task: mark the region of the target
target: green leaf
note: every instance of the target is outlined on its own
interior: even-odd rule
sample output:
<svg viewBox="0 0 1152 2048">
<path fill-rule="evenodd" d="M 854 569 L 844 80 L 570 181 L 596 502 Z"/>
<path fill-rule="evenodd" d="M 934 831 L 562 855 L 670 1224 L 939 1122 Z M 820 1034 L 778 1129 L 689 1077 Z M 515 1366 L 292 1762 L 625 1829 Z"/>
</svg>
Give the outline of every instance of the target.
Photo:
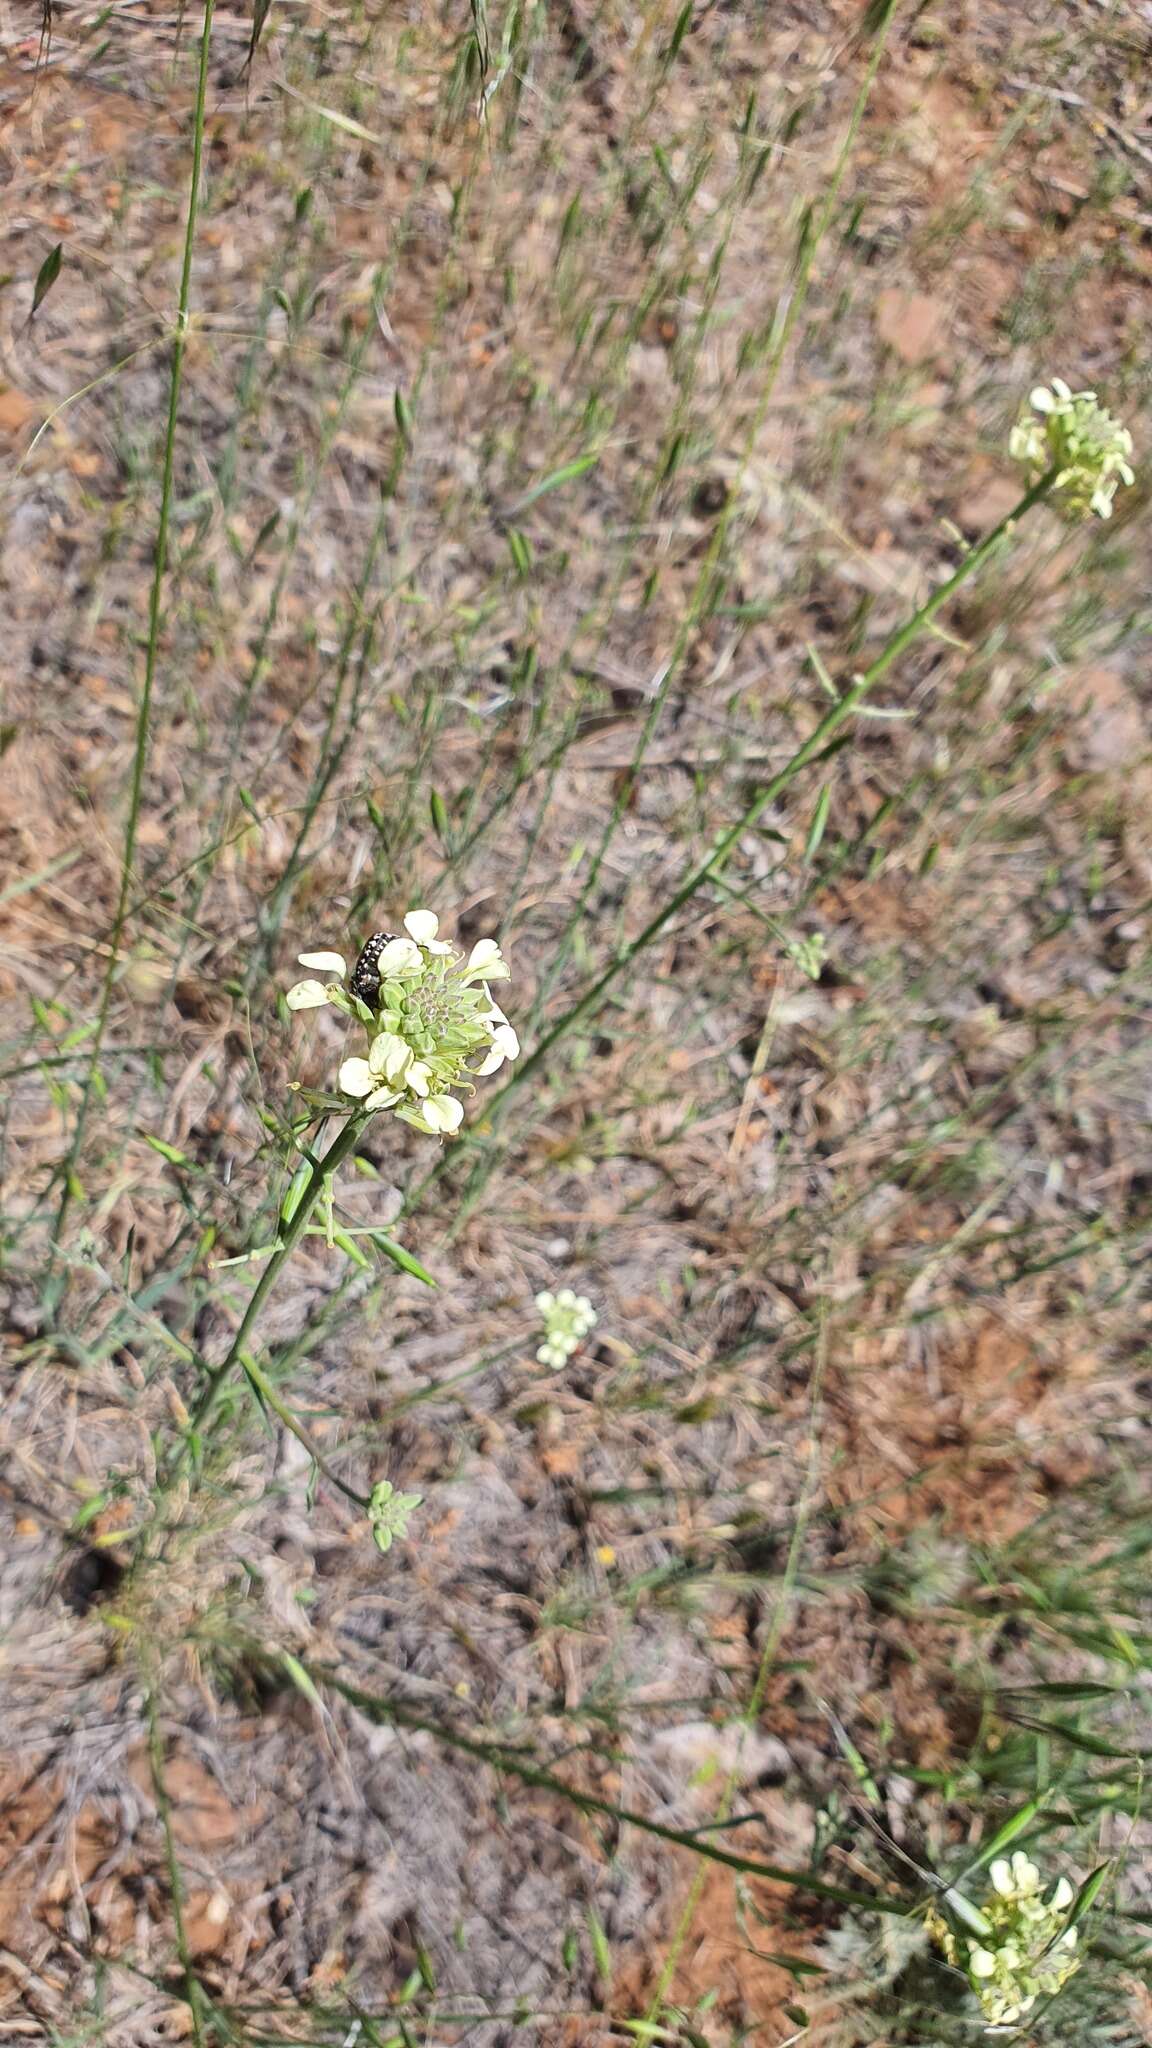
<svg viewBox="0 0 1152 2048">
<path fill-rule="evenodd" d="M 385 138 L 369 129 L 359 122 L 337 110 L 315 101 L 282 81 L 276 80 L 278 88 L 307 108 L 314 115 L 354 138 L 382 148 L 387 146 Z"/>
<path fill-rule="evenodd" d="M 831 784 L 825 784 L 821 790 L 807 836 L 804 851 L 804 861 L 811 862 L 818 850 L 824 836 L 829 814 L 831 794 Z"/>
<path fill-rule="evenodd" d="M 694 0 L 685 0 L 685 4 L 678 15 L 669 44 L 663 55 L 663 64 L 667 66 L 673 62 L 678 54 L 692 21 Z"/>
<path fill-rule="evenodd" d="M 1110 1861 L 1099 1866 L 1084 1880 L 1069 1911 L 1066 1927 L 1075 1926 L 1093 1905 L 1106 1879 L 1112 1871 L 1113 1865 Z"/>
<path fill-rule="evenodd" d="M 342 1250 L 361 1270 L 371 1270 L 371 1263 L 354 1239 L 342 1228 L 333 1223 L 331 1231 L 332 1244 Z"/>
<path fill-rule="evenodd" d="M 874 1777 L 866 1761 L 836 1717 L 832 1716 L 832 1726 L 839 1747 L 868 1800 L 873 1806 L 880 1807 L 883 1803 Z"/>
<path fill-rule="evenodd" d="M 594 1907 L 589 1905 L 586 1914 L 586 1920 L 592 1945 L 596 1968 L 605 1990 L 610 1988 L 613 1974 L 612 1955 L 607 1933 Z"/>
<path fill-rule="evenodd" d="M 1127 1687 L 1100 1682 L 1078 1681 L 1038 1681 L 1004 1688 L 1005 1692 L 1020 1693 L 1036 1693 L 1069 1700 L 1093 1701 L 1126 1694 Z"/>
<path fill-rule="evenodd" d="M 61 271 L 63 254 L 61 242 L 52 248 L 40 267 L 35 282 L 30 318 L 34 317 L 47 294 L 55 283 Z"/>
<path fill-rule="evenodd" d="M 80 1508 L 72 1519 L 70 1531 L 74 1534 L 79 1534 L 102 1513 L 109 1503 L 110 1495 L 102 1490 L 96 1493 Z"/>
<path fill-rule="evenodd" d="M 530 574 L 532 566 L 532 553 L 530 545 L 526 537 L 518 528 L 512 527 L 507 532 L 508 547 L 518 574 L 525 578 Z"/>
<path fill-rule="evenodd" d="M 272 0 L 253 0 L 252 26 L 247 57 L 247 64 L 251 65 L 257 50 L 258 44 L 269 14 L 271 10 Z"/>
<path fill-rule="evenodd" d="M 595 466 L 599 459 L 598 454 L 592 453 L 575 459 L 552 472 L 535 485 L 517 501 L 514 510 L 518 513 L 526 509 L 548 493 L 579 477 Z"/>
<path fill-rule="evenodd" d="M 369 1234 L 377 1249 L 400 1270 L 409 1274 L 430 1287 L 435 1287 L 439 1284 L 420 1263 L 401 1246 L 397 1244 L 382 1231 L 373 1229 Z"/>
<path fill-rule="evenodd" d="M 413 425 L 411 412 L 403 392 L 397 386 L 394 396 L 394 415 L 397 427 L 406 449 L 410 449 L 413 441 Z"/>
<path fill-rule="evenodd" d="M 447 808 L 439 792 L 434 788 L 430 791 L 429 806 L 433 827 L 445 850 L 450 850 L 450 832 Z"/>
<path fill-rule="evenodd" d="M 1047 1803 L 1046 1794 L 1029 1801 L 1003 1824 L 983 1847 L 970 1868 L 977 1869 L 987 1864 L 1031 1825 Z"/>
<path fill-rule="evenodd" d="M 311 1184 L 313 1171 L 311 1162 L 305 1160 L 295 1174 L 283 1198 L 280 1211 L 281 1221 L 286 1225 L 290 1224 L 298 1209 L 305 1193 Z"/>
<path fill-rule="evenodd" d="M 820 1965 L 782 1952 L 764 1951 L 750 1948 L 749 1952 L 761 1960 L 767 1961 L 798 1979 L 824 1976 L 828 1972 Z"/>
<path fill-rule="evenodd" d="M 161 1156 L 172 1163 L 178 1165 L 191 1165 L 188 1155 L 155 1136 L 145 1133 L 143 1135 L 146 1143 Z"/>
<path fill-rule="evenodd" d="M 1138 1751 L 1121 1749 L 1068 1724 L 1061 1722 L 1020 1716 L 1019 1724 L 1039 1733 L 1055 1736 L 1073 1747 L 1091 1755 L 1113 1759 L 1131 1761 L 1139 1759 L 1142 1753 Z"/>
<path fill-rule="evenodd" d="M 308 1672 L 290 1652 L 282 1650 L 280 1654 L 282 1664 L 290 1677 L 301 1693 L 321 1712 L 325 1711 L 322 1698 Z"/>
</svg>

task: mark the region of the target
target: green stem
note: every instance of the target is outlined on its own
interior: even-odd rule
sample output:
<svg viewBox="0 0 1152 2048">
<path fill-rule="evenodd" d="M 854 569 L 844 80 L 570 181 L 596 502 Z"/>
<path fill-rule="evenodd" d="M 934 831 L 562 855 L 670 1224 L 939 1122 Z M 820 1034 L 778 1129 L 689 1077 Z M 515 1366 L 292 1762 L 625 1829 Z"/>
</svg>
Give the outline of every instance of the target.
<svg viewBox="0 0 1152 2048">
<path fill-rule="evenodd" d="M 694 867 L 643 930 L 615 958 L 573 1007 L 565 1012 L 518 1066 L 514 1076 L 488 1102 L 486 1120 L 491 1123 L 505 1102 L 542 1063 L 555 1043 L 598 1007 L 603 995 L 717 870 L 737 842 L 854 713 L 862 701 L 962 585 L 979 570 L 1020 518 L 1045 497 L 1056 476 L 1053 469 L 1028 490 L 1009 514 L 967 554 L 952 575 L 934 591 L 924 605 L 890 636 L 878 656 L 828 712 L 774 777 L 762 787 L 736 823 L 720 836 L 705 860 Z"/>
<path fill-rule="evenodd" d="M 366 1692 L 348 1682 L 328 1667 L 299 1660 L 314 1685 L 326 1685 L 371 1720 L 429 1734 L 444 1745 L 518 1778 L 525 1784 L 554 1793 L 580 1811 L 601 1816 L 692 1851 L 696 1855 L 744 1873 L 876 1913 L 908 1918 L 911 1910 L 907 1902 L 827 1882 L 807 1870 L 775 1865 L 729 1852 L 712 1844 L 702 1832 L 669 1827 L 637 1812 L 584 1792 L 527 1758 L 522 1750 L 497 1741 L 479 1741 L 463 1735 L 443 1724 L 426 1719 L 398 1701 Z"/>
<path fill-rule="evenodd" d="M 128 814 L 121 867 L 120 885 L 90 1056 L 71 1145 L 64 1165 L 61 1197 L 56 1216 L 55 1238 L 60 1239 L 77 1186 L 76 1173 L 110 1014 L 119 953 L 126 922 L 140 818 L 154 688 L 164 613 L 162 602 L 172 508 L 177 427 L 189 318 L 192 264 L 200 197 L 211 33 L 215 0 L 205 0 L 201 37 L 193 133 L 193 152 L 176 319 L 173 336 L 168 408 L 161 489 L 151 590 L 144 676 L 138 708 Z"/>
<path fill-rule="evenodd" d="M 155 1693 L 150 1690 L 147 1702 L 149 1760 L 154 1794 L 163 1832 L 177 1953 L 185 1985 L 185 1991 L 196 2048 L 206 2048 L 203 2021 L 203 1997 L 187 1936 L 184 1911 L 185 1893 L 172 1823 L 171 1806 L 164 1774 L 163 1744 Z"/>
<path fill-rule="evenodd" d="M 202 1432 L 233 1369 L 239 1364 L 262 1395 L 268 1398 L 269 1384 L 244 1354 L 261 1312 L 305 1230 L 327 1177 L 335 1172 L 354 1149 L 369 1118 L 361 1113 L 350 1115 L 328 1150 L 321 1157 L 309 1157 L 310 1175 L 291 1218 L 280 1233 L 278 1244 L 250 1297 L 239 1326 L 224 1359 L 212 1372 L 188 1423 L 187 1439 L 193 1439 Z M 315 1457 L 315 1449 L 294 1416 L 289 1426 Z M 290 1415 L 277 1398 L 271 1404 L 284 1421 Z"/>
<path fill-rule="evenodd" d="M 327 1461 L 312 1435 L 296 1414 L 281 1397 L 274 1385 L 262 1371 L 248 1353 L 242 1353 L 239 1362 L 251 1385 L 262 1401 L 273 1411 L 288 1430 L 306 1449 L 316 1466 L 335 1487 L 358 1506 L 367 1509 L 370 1505 L 370 1496 L 362 1494 L 340 1477 Z"/>
</svg>

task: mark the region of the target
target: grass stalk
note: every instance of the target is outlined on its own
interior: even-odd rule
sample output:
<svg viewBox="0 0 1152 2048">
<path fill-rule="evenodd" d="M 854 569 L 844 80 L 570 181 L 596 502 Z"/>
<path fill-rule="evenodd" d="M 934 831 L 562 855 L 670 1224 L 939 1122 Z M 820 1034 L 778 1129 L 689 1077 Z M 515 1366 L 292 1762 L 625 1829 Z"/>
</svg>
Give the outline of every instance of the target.
<svg viewBox="0 0 1152 2048">
<path fill-rule="evenodd" d="M 79 1190 L 77 1171 L 108 1024 L 131 891 L 151 726 L 151 716 L 164 616 L 164 580 L 169 548 L 178 421 L 191 304 L 191 276 L 201 189 L 209 60 L 215 0 L 205 0 L 200 39 L 190 176 L 176 317 L 173 335 L 161 487 L 149 605 L 144 675 L 138 704 L 128 810 L 122 855 L 119 891 L 100 994 L 96 1025 L 69 1152 L 61 1169 L 62 1187 L 55 1222 L 55 1239 L 62 1237 L 73 1198 Z M 50 1272 L 50 1304 L 58 1298 L 59 1274 L 52 1289 Z"/>
</svg>

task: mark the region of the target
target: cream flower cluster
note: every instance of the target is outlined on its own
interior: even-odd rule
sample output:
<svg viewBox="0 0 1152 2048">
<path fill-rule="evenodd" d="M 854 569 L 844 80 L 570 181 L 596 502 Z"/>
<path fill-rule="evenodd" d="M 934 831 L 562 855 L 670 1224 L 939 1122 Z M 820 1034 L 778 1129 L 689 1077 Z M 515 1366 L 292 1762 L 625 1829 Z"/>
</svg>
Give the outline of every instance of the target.
<svg viewBox="0 0 1152 2048">
<path fill-rule="evenodd" d="M 404 934 L 373 948 L 372 976 L 359 984 L 378 988 L 371 1005 L 356 990 L 356 974 L 337 951 L 301 953 L 299 963 L 329 978 L 300 980 L 285 995 L 289 1009 L 302 1010 L 329 1004 L 365 1025 L 369 1041 L 366 1055 L 347 1058 L 339 1068 L 340 1091 L 368 1110 L 388 1109 L 421 1131 L 437 1136 L 458 1130 L 464 1106 L 453 1090 L 491 1074 L 521 1051 L 517 1035 L 491 994 L 489 983 L 510 976 L 495 939 L 479 940 L 467 958 L 438 936 L 439 920 L 430 910 L 413 910 L 404 917 Z"/>
<path fill-rule="evenodd" d="M 1133 485 L 1134 475 L 1130 460 L 1133 453 L 1132 435 L 1100 404 L 1094 391 L 1073 392 L 1062 379 L 1052 378 L 1050 386 L 1035 387 L 1009 438 L 1009 456 L 1025 465 L 1034 484 L 1051 469 L 1056 469 L 1051 491 L 1059 493 L 1069 514 L 1082 518 L 1094 513 L 1105 520 L 1111 516 L 1113 500 L 1120 484 Z"/>
<path fill-rule="evenodd" d="M 598 1318 L 588 1298 L 576 1295 L 571 1289 L 563 1289 L 558 1294 L 548 1291 L 539 1292 L 533 1299 L 545 1325 L 545 1340 L 536 1353 L 537 1360 L 555 1370 L 563 1366 L 585 1336 L 597 1323 Z"/>
<path fill-rule="evenodd" d="M 980 1912 L 986 1931 L 977 1935 L 951 1928 L 937 1912 L 929 1916 L 929 1927 L 950 1963 L 964 1970 L 991 2026 L 1013 2024 L 1031 2010 L 1038 1997 L 1056 1994 L 1081 1964 L 1076 1952 L 1078 1930 L 1065 1924 L 1075 1894 L 1067 1878 L 1059 1878 L 1047 1902 L 1041 1896 L 1041 1873 L 1026 1855 L 1017 1851 L 1010 1859 L 993 1860 L 988 1871 L 992 1889 Z"/>
</svg>

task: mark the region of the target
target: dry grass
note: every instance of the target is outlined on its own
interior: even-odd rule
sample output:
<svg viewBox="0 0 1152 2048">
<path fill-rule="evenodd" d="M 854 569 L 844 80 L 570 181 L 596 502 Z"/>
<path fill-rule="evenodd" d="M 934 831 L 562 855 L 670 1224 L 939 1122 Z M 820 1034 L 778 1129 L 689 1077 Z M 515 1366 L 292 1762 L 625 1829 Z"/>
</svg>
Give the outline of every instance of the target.
<svg viewBox="0 0 1152 2048">
<path fill-rule="evenodd" d="M 343 1213 L 394 1230 L 438 1288 L 308 1243 L 260 1328 L 263 1364 L 351 1485 L 386 1476 L 426 1497 L 408 1542 L 380 1558 L 362 1520 L 239 1388 L 178 1488 L 159 1487 L 204 1370 L 226 1354 L 282 1193 L 294 1086 L 330 1080 L 336 1019 L 291 1027 L 276 998 L 302 946 L 355 940 L 427 901 L 467 940 L 500 930 L 529 1051 L 649 924 L 853 676 L 1014 500 L 1002 446 L 1022 391 L 1052 371 L 1095 384 L 1149 446 L 1148 23 L 1127 3 L 897 9 L 856 136 L 851 130 L 878 32 L 848 3 L 759 9 L 273 8 L 250 66 L 248 14 L 216 14 L 161 629 L 135 851 L 124 861 L 188 175 L 199 14 L 57 5 L 50 38 L 0 12 L 8 280 L 0 294 L 0 444 L 8 443 L 4 749 L 0 759 L 5 1518 L 0 2037 L 137 2048 L 165 2041 L 953 2041 L 975 2022 L 919 1939 L 926 1870 L 957 1880 L 1008 1816 L 1040 1797 L 1023 1840 L 1052 1873 L 1117 1860 L 1077 1977 L 1033 2038 L 1144 2040 L 1141 1669 L 1146 1659 L 1150 767 L 1145 493 L 1087 536 L 1042 510 L 891 672 L 839 751 L 802 773 L 522 1085 L 441 1156 L 395 1121 L 372 1126 Z M 555 1377 L 537 1367 L 534 1292 L 567 1283 L 594 1297 L 598 1335 Z M 816 1892 L 699 1860 L 621 1814 L 808 1878 Z M 31 319 L 34 278 L 57 241 L 64 266 Z M 788 948 L 817 936 L 828 957 L 812 981 Z M 835 1904 L 825 1884 L 911 1916 Z"/>
</svg>

